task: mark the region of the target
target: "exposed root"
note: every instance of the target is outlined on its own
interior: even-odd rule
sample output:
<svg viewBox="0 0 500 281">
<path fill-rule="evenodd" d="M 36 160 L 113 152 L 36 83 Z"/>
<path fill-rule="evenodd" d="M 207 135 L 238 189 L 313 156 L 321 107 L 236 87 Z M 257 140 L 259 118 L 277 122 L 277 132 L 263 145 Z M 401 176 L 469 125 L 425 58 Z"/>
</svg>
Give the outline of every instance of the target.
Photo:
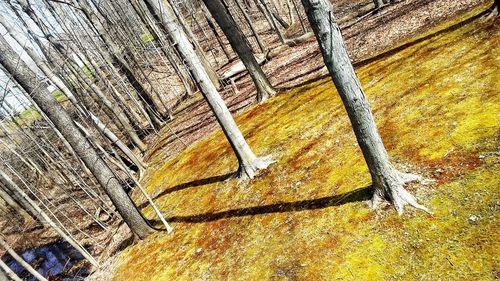
<svg viewBox="0 0 500 281">
<path fill-rule="evenodd" d="M 404 210 L 405 205 L 409 205 L 415 208 L 426 212 L 430 214 L 432 213 L 424 206 L 418 203 L 414 196 L 409 193 L 404 187 L 408 183 L 422 180 L 422 177 L 417 175 L 397 172 L 395 172 L 396 176 L 393 176 L 385 180 L 378 184 L 380 186 L 375 186 L 375 191 L 371 200 L 372 208 L 376 209 L 385 199 L 389 200 L 396 210 L 400 216 L 402 215 Z"/>
<path fill-rule="evenodd" d="M 258 89 L 257 99 L 259 104 L 261 104 L 268 100 L 270 97 L 274 96 L 277 92 L 274 88 L 270 87 L 264 87 L 260 89 Z"/>
<path fill-rule="evenodd" d="M 259 170 L 263 170 L 265 169 L 270 165 L 276 162 L 277 161 L 273 160 L 271 155 L 255 158 L 255 160 L 250 163 L 240 163 L 240 166 L 238 170 L 235 174 L 235 177 L 239 179 L 239 183 L 240 182 L 248 180 L 255 178 L 255 177 Z"/>
</svg>

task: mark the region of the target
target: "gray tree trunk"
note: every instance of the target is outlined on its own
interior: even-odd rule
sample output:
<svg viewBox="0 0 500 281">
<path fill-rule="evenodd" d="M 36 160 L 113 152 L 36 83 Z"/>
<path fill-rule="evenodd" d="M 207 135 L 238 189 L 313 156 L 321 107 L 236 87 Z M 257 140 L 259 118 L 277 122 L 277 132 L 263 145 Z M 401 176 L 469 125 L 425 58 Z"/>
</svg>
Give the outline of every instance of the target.
<svg viewBox="0 0 500 281">
<path fill-rule="evenodd" d="M 89 24 L 92 24 L 95 28 L 102 40 L 108 47 L 113 60 L 124 73 L 126 78 L 136 91 L 140 97 L 142 103 L 145 108 L 149 118 L 151 119 L 156 130 L 162 129 L 162 121 L 158 118 L 157 114 L 160 111 L 156 108 L 155 104 L 143 85 L 135 76 L 131 68 L 121 53 L 122 49 L 116 44 L 114 42 L 106 31 L 111 29 L 105 27 L 97 16 L 93 11 L 90 4 L 89 5 L 88 0 L 78 2 L 79 6 L 87 19 Z"/>
<path fill-rule="evenodd" d="M 190 28 L 188 28 L 188 24 L 184 20 L 182 16 L 177 9 L 175 5 L 172 5 L 171 1 L 165 1 L 165 5 L 161 4 L 164 10 L 157 13 L 152 13 L 160 17 L 160 22 L 165 20 L 161 18 L 161 12 L 164 12 L 175 16 L 171 19 L 177 19 L 181 24 L 180 26 L 183 30 L 189 42 L 195 47 L 194 49 L 201 63 L 210 79 L 217 89 L 222 88 L 219 82 L 217 73 L 215 71 L 210 65 L 201 46 L 196 39 Z M 149 1 L 145 1 L 146 3 L 150 3 Z M 155 7 L 153 6 L 149 4 L 150 7 Z"/>
<path fill-rule="evenodd" d="M 19 214 L 22 216 L 24 220 L 29 220 L 31 217 L 29 213 L 19 204 L 16 201 L 12 196 L 3 189 L 1 185 L 0 186 L 0 198 L 9 206 Z"/>
<path fill-rule="evenodd" d="M 24 62 L 13 59 L 18 57 L 14 50 L 8 45 L 0 44 L 0 63 L 12 76 L 25 91 L 32 94 L 32 97 L 35 102 L 48 117 L 56 127 L 67 140 L 104 189 L 116 207 L 121 216 L 131 229 L 135 233 L 141 238 L 145 238 L 154 231 L 137 209 L 133 202 L 124 190 L 113 172 L 92 147 L 90 143 L 82 134 L 66 112 L 61 106 L 47 90 L 30 83 L 34 78 L 26 75 L 29 71 L 28 67 Z"/>
<path fill-rule="evenodd" d="M 211 14 L 205 6 L 202 6 L 205 17 L 208 25 L 212 31 L 223 52 L 228 60 L 229 61 L 231 61 L 231 54 L 229 50 L 227 48 L 217 30 L 215 24 L 211 18 Z"/>
<path fill-rule="evenodd" d="M 253 178 L 259 169 L 265 169 L 272 162 L 269 157 L 259 158 L 255 156 L 243 136 L 236 123 L 232 117 L 230 112 L 202 65 L 186 35 L 176 19 L 175 15 L 168 10 L 162 7 L 161 2 L 154 0 L 146 0 L 150 5 L 161 17 L 163 25 L 172 39 L 173 43 L 178 45 L 180 54 L 185 61 L 191 72 L 202 93 L 212 110 L 236 155 L 239 163 L 238 176 L 240 179 Z"/>
<path fill-rule="evenodd" d="M 282 32 L 278 27 L 276 23 L 275 17 L 272 14 L 264 0 L 253 0 L 259 2 L 256 2 L 257 5 L 266 16 L 271 25 L 271 27 L 277 34 L 281 43 L 284 45 L 285 43 L 285 38 Z"/>
<path fill-rule="evenodd" d="M 427 211 L 425 207 L 417 203 L 414 197 L 403 188 L 406 183 L 418 179 L 417 176 L 401 173 L 392 166 L 378 131 L 366 97 L 349 58 L 339 27 L 334 18 L 330 1 L 326 0 L 302 0 L 307 16 L 315 34 L 323 56 L 325 64 L 341 97 L 349 117 L 358 142 L 370 171 L 375 191 L 372 200 L 373 205 L 377 206 L 379 202 L 385 198 L 389 198 L 399 214 L 402 214 L 405 205 L 409 204 L 419 209 Z"/>
<path fill-rule="evenodd" d="M 96 126 L 113 144 L 117 145 L 124 154 L 138 167 L 142 175 L 146 165 L 111 131 L 107 127 L 97 116 L 89 112 L 84 110 L 78 102 L 73 94 L 61 79 L 51 71 L 49 67 L 36 55 L 32 49 L 26 48 L 28 54 L 47 77 L 50 80 L 61 90 L 82 114 L 87 115 L 87 112 L 89 113 L 91 119 Z M 25 71 L 24 75 L 28 75 L 36 78 L 36 75 L 28 68 Z M 4 45 L 8 44 L 4 37 L 0 37 L 0 44 Z M 134 133 L 136 140 L 140 141 L 139 137 Z M 66 138 L 62 138 L 62 142 L 66 142 Z M 68 144 L 70 151 L 74 149 Z M 133 130 L 130 126 L 128 129 Z"/>
<path fill-rule="evenodd" d="M 224 4 L 221 0 L 202 0 L 226 36 L 233 49 L 238 55 L 244 64 L 250 75 L 257 89 L 257 101 L 262 102 L 273 96 L 276 92 L 262 70 L 259 64 L 255 58 L 246 38 L 238 27 L 235 21 Z"/>
<path fill-rule="evenodd" d="M 197 89 L 195 84 L 193 80 L 190 75 L 184 67 L 179 67 L 171 51 L 168 51 L 171 49 L 170 44 L 166 38 L 164 38 L 164 34 L 160 31 L 154 20 L 154 16 L 146 9 L 142 9 L 142 5 L 136 0 L 129 0 L 132 6 L 135 11 L 143 21 L 146 28 L 153 36 L 155 40 L 162 48 L 160 48 L 162 52 L 167 59 L 169 63 L 174 69 L 175 72 L 183 84 L 186 91 L 187 95 L 192 95 Z"/>
<path fill-rule="evenodd" d="M 265 52 L 265 48 L 260 37 L 260 36 L 255 28 L 254 23 L 251 17 L 244 7 L 243 7 L 239 1 L 235 1 L 237 6 L 240 11 L 244 16 L 250 28 L 252 33 L 256 40 L 260 50 L 263 54 Z"/>
</svg>

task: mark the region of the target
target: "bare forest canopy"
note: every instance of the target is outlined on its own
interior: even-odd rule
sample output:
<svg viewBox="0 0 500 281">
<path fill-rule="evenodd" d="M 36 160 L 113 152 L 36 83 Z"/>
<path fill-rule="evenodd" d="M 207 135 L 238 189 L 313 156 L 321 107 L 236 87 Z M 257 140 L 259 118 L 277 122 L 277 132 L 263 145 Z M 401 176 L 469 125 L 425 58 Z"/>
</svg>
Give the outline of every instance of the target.
<svg viewBox="0 0 500 281">
<path fill-rule="evenodd" d="M 0 0 L 0 276 L 0 280 L 259 280 L 373 280 L 498 279 L 495 231 L 498 208 L 498 147 L 500 102 L 498 92 L 498 1 L 473 0 Z"/>
</svg>

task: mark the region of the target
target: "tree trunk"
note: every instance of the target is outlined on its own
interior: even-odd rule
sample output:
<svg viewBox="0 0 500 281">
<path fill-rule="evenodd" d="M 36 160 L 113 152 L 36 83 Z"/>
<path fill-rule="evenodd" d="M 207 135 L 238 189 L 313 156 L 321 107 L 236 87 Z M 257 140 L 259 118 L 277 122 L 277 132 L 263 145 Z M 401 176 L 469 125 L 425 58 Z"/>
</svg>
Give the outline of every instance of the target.
<svg viewBox="0 0 500 281">
<path fill-rule="evenodd" d="M 367 100 L 350 60 L 338 25 L 335 20 L 331 4 L 328 0 L 302 0 L 307 16 L 315 34 L 323 56 L 325 64 L 341 97 L 347 112 L 360 147 L 371 174 L 373 186 L 375 190 L 372 200 L 373 205 L 377 206 L 379 202 L 385 198 L 389 198 L 398 213 L 402 214 L 405 205 L 409 204 L 419 209 L 427 211 L 425 207 L 417 203 L 414 197 L 403 188 L 406 183 L 418 179 L 417 176 L 401 173 L 392 166 L 378 131 Z"/>
<path fill-rule="evenodd" d="M 0 236 L 0 245 L 10 254 L 12 258 L 31 274 L 38 280 L 41 281 L 47 281 L 47 279 L 39 273 L 28 263 L 11 248 L 3 238 L 1 234 Z"/>
<path fill-rule="evenodd" d="M 305 25 L 304 20 L 303 20 L 299 9 L 298 8 L 298 4 L 296 4 L 295 0 L 291 0 L 292 3 L 295 11 L 300 22 L 303 33 L 306 33 L 307 31 L 307 29 Z"/>
<path fill-rule="evenodd" d="M 250 15 L 249 14 L 241 4 L 239 1 L 235 1 L 237 6 L 240 11 L 244 16 L 251 30 L 251 31 L 255 38 L 259 47 L 260 51 L 263 53 L 265 52 L 265 48 L 259 35 L 255 28 L 254 23 Z"/>
<path fill-rule="evenodd" d="M 118 46 L 117 46 L 106 31 L 107 30 L 100 20 L 93 11 L 89 3 L 86 1 L 79 1 L 79 6 L 87 19 L 88 23 L 93 25 L 96 31 L 102 40 L 107 45 L 110 50 L 110 54 L 113 62 L 117 64 L 119 69 L 124 72 L 126 78 L 139 95 L 141 101 L 154 125 L 156 130 L 161 129 L 162 123 L 156 114 L 160 112 L 156 107 L 152 99 L 141 82 L 136 78 L 131 68 L 120 53 L 122 49 Z"/>
<path fill-rule="evenodd" d="M 237 175 L 240 179 L 253 178 L 259 169 L 264 169 L 273 161 L 268 157 L 260 158 L 256 157 L 250 148 L 236 124 L 223 100 L 207 74 L 183 30 L 180 26 L 174 15 L 167 10 L 161 7 L 161 3 L 155 0 L 146 0 L 161 16 L 162 23 L 175 44 L 179 45 L 179 51 L 181 56 L 185 61 L 197 83 L 204 97 L 214 113 L 216 118 L 220 125 L 236 155 L 239 163 L 239 167 Z"/>
<path fill-rule="evenodd" d="M 271 85 L 254 56 L 248 42 L 237 25 L 227 8 L 221 0 L 203 0 L 203 1 L 210 12 L 219 25 L 229 41 L 233 49 L 238 55 L 247 69 L 257 89 L 257 101 L 262 102 L 277 93 Z"/>
<path fill-rule="evenodd" d="M 384 1 L 382 0 L 373 0 L 373 1 L 375 5 L 375 9 L 377 9 L 385 5 Z"/>
<path fill-rule="evenodd" d="M 61 90 L 82 114 L 87 115 L 86 113 L 88 112 L 92 121 L 96 126 L 113 144 L 117 145 L 124 154 L 141 170 L 141 175 L 144 171 L 145 165 L 123 142 L 110 130 L 107 127 L 98 117 L 91 113 L 84 110 L 78 102 L 73 94 L 61 79 L 54 73 L 50 69 L 39 57 L 35 55 L 34 51 L 27 48 L 26 50 L 35 63 L 50 80 Z M 29 73 L 32 71 L 27 68 L 23 74 L 35 77 L 37 76 L 33 73 Z M 0 37 L 0 44 L 4 45 L 8 44 L 4 37 Z M 140 141 L 139 137 L 134 132 L 136 140 Z M 73 148 L 68 144 L 70 152 Z M 67 139 L 62 138 L 63 143 Z M 56 127 L 56 132 L 59 131 Z M 143 143 L 143 150 L 145 146 Z M 132 130 L 134 129 L 130 128 L 128 129 Z"/>
<path fill-rule="evenodd" d="M 9 194 L 3 189 L 1 185 L 0 186 L 0 198 L 9 206 L 19 214 L 22 216 L 25 221 L 30 219 L 31 217 L 29 213 Z"/>
<path fill-rule="evenodd" d="M 12 199 L 21 206 L 21 208 L 27 212 L 30 216 L 36 220 L 37 220 L 42 223 L 44 222 L 44 217 L 39 213 L 35 207 L 30 204 L 30 201 L 23 197 L 22 194 L 16 191 L 16 186 L 11 185 L 11 182 L 8 181 L 8 179 L 3 182 L 2 182 L 0 177 L 1 187 L 4 191 L 4 192 L 11 196 Z M 1 169 L 0 171 L 0 175 L 2 173 Z"/>
<path fill-rule="evenodd" d="M 170 14 L 174 16 L 172 20 L 176 18 L 179 22 L 183 23 L 180 26 L 183 30 L 186 37 L 191 44 L 195 51 L 201 63 L 210 79 L 217 89 L 221 88 L 217 74 L 213 68 L 211 67 L 201 46 L 196 39 L 190 28 L 188 28 L 188 24 L 184 20 L 181 14 L 178 12 L 176 7 L 170 1 L 166 1 L 166 5 L 161 4 L 163 9 L 157 13 L 152 13 L 157 15 L 160 22 L 164 20 L 160 16 L 162 12 Z M 148 6 L 153 7 L 149 2 L 150 1 L 145 1 Z"/>
<path fill-rule="evenodd" d="M 154 16 L 146 9 L 142 9 L 140 3 L 137 2 L 137 0 L 129 0 L 134 10 L 142 20 L 147 29 L 153 36 L 156 42 L 161 46 L 160 48 L 162 52 L 167 59 L 170 65 L 173 67 L 176 74 L 182 82 L 188 96 L 192 95 L 197 89 L 195 84 L 193 80 L 190 75 L 184 67 L 179 67 L 174 57 L 170 51 L 170 43 L 166 40 L 156 24 L 154 20 Z"/>
<path fill-rule="evenodd" d="M 67 140 L 104 189 L 131 230 L 137 234 L 140 238 L 144 238 L 153 232 L 153 229 L 137 209 L 133 202 L 125 192 L 113 172 L 92 147 L 90 143 L 82 134 L 66 112 L 61 106 L 47 90 L 30 83 L 34 77 L 29 77 L 28 67 L 25 63 L 9 58 L 14 58 L 18 57 L 14 50 L 8 45 L 0 44 L 0 63 L 12 76 L 26 92 L 31 93 L 34 101 L 48 117 Z"/>
<path fill-rule="evenodd" d="M 272 29 L 276 32 L 279 38 L 280 42 L 284 45 L 285 43 L 285 39 L 283 34 L 276 24 L 275 18 L 272 14 L 264 0 L 253 0 L 255 1 L 259 1 L 256 3 L 261 10 L 265 15 L 267 17 Z"/>
<path fill-rule="evenodd" d="M 226 46 L 223 41 L 221 37 L 217 31 L 216 27 L 214 23 L 210 17 L 211 16 L 209 11 L 205 7 L 204 11 L 206 20 L 209 27 L 212 31 L 216 39 L 220 46 L 228 61 L 231 61 L 231 55 L 229 51 L 229 50 L 226 49 Z"/>
</svg>

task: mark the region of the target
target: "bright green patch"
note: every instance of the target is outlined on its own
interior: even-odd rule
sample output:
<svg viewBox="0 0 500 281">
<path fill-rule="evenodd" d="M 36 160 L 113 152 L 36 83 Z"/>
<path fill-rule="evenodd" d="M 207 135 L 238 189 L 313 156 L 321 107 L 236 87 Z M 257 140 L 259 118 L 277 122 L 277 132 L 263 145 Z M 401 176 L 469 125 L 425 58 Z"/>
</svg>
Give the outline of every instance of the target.
<svg viewBox="0 0 500 281">
<path fill-rule="evenodd" d="M 57 101 L 61 103 L 62 102 L 66 101 L 67 99 L 67 98 L 61 90 L 58 89 L 56 90 L 51 93 L 52 95 L 56 100 Z"/>
<path fill-rule="evenodd" d="M 149 32 L 143 34 L 142 35 L 141 33 L 140 38 L 144 44 L 147 44 L 154 41 L 154 36 Z"/>
<path fill-rule="evenodd" d="M 82 70 L 83 74 L 89 78 L 92 78 L 94 76 L 95 72 L 95 70 L 93 66 L 87 64 L 81 67 L 81 72 Z"/>
<path fill-rule="evenodd" d="M 175 228 L 173 235 L 158 233 L 124 251 L 120 257 L 120 265 L 114 276 L 115 280 L 421 280 L 486 280 L 498 277 L 498 228 L 497 217 L 500 179 L 498 149 L 500 101 L 498 75 L 499 40 L 497 23 L 478 20 L 458 29 L 437 36 L 357 69 L 372 106 L 382 137 L 394 161 L 403 170 L 410 170 L 435 180 L 435 184 L 408 188 L 421 202 L 435 212 L 433 216 L 409 209 L 401 218 L 390 208 L 377 212 L 371 211 L 363 200 L 367 198 L 364 187 L 370 184 L 370 178 L 341 101 L 329 79 L 320 80 L 279 95 L 239 116 L 237 120 L 254 152 L 259 155 L 272 154 L 277 162 L 258 178 L 248 183 L 240 184 L 234 179 L 219 182 L 214 177 L 236 171 L 237 162 L 220 129 L 163 163 L 160 151 L 153 157 L 143 183 Z M 155 217 L 150 207 L 144 211 L 149 218 Z"/>
<path fill-rule="evenodd" d="M 31 124 L 36 121 L 40 120 L 42 117 L 38 111 L 33 107 L 31 107 L 27 109 L 19 113 L 19 114 L 16 118 L 15 116 L 15 121 L 22 126 Z"/>
</svg>

